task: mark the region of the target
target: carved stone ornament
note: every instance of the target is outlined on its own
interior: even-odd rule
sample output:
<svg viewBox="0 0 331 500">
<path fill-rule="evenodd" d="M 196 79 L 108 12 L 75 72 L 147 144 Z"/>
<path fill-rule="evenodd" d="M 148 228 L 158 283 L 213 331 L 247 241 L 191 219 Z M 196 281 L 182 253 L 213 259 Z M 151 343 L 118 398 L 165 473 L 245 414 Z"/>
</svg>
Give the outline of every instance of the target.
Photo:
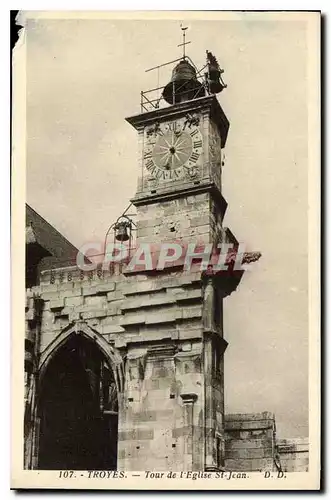
<svg viewBox="0 0 331 500">
<path fill-rule="evenodd" d="M 155 122 L 153 125 L 147 128 L 146 129 L 146 133 L 147 137 L 154 135 L 156 136 L 158 132 L 160 129 L 160 124 L 159 122 Z"/>
<path fill-rule="evenodd" d="M 127 357 L 128 367 L 129 379 L 132 380 L 140 381 L 144 380 L 146 363 L 147 359 L 147 350 L 144 349 L 134 353 L 129 353 Z"/>
<path fill-rule="evenodd" d="M 200 122 L 200 115 L 196 113 L 189 113 L 185 116 L 185 120 L 184 124 L 185 128 L 186 126 L 190 128 L 193 126 L 198 126 Z"/>
<path fill-rule="evenodd" d="M 187 169 L 187 174 L 188 178 L 193 179 L 197 178 L 200 174 L 200 169 L 196 166 L 192 166 Z"/>
</svg>

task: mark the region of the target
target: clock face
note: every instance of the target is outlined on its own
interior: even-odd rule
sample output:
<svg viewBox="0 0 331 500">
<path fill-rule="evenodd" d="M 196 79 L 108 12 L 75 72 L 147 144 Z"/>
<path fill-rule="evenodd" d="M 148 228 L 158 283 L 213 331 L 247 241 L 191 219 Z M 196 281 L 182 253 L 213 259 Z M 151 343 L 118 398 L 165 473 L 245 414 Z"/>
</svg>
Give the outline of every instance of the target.
<svg viewBox="0 0 331 500">
<path fill-rule="evenodd" d="M 152 178 L 162 181 L 169 181 L 179 179 L 185 177 L 194 178 L 198 173 L 198 164 L 203 150 L 202 136 L 198 126 L 188 125 L 184 119 L 174 122 L 157 124 L 146 132 L 146 138 L 144 156 L 144 163 Z"/>
</svg>

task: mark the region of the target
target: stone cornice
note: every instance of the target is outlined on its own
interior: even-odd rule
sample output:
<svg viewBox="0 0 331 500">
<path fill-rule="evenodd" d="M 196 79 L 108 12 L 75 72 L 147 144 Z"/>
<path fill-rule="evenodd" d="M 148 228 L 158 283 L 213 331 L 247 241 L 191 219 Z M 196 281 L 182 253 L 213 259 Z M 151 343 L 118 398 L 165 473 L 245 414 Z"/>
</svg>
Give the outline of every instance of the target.
<svg viewBox="0 0 331 500">
<path fill-rule="evenodd" d="M 209 192 L 217 202 L 219 206 L 222 217 L 224 217 L 228 204 L 227 202 L 219 190 L 213 182 L 208 181 L 203 183 L 192 185 L 178 186 L 175 190 L 173 186 L 163 191 L 159 191 L 155 193 L 148 194 L 145 192 L 140 193 L 130 200 L 136 207 L 148 204 L 158 203 L 162 201 L 167 201 L 175 199 L 179 197 L 183 197 L 197 195 L 203 193 Z"/>
<path fill-rule="evenodd" d="M 211 95 L 187 101 L 181 103 L 132 116 L 126 118 L 126 121 L 132 125 L 135 129 L 154 123 L 158 120 L 174 119 L 186 113 L 201 111 L 207 111 L 212 120 L 215 122 L 220 132 L 222 142 L 221 143 L 222 147 L 224 147 L 226 142 L 229 126 L 229 122 L 224 112 L 217 99 L 214 95 Z"/>
</svg>

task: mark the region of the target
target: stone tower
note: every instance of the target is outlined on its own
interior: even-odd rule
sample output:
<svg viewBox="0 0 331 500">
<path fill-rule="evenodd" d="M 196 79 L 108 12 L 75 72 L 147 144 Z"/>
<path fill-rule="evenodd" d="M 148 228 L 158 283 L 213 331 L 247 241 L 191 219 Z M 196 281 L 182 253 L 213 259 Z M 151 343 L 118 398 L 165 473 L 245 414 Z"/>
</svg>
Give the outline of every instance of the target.
<svg viewBox="0 0 331 500">
<path fill-rule="evenodd" d="M 40 284 L 27 289 L 26 319 L 27 357 L 26 369 L 25 468 L 75 469 L 166 470 L 221 470 L 224 466 L 224 380 L 223 357 L 227 344 L 223 332 L 223 301 L 238 285 L 244 271 L 215 272 L 199 263 L 185 269 L 177 263 L 170 264 L 163 269 L 138 269 L 120 264 L 106 270 L 99 268 L 83 271 L 77 266 L 41 272 Z M 197 80 L 195 68 L 185 56 L 174 68 L 171 81 L 163 90 L 164 107 L 157 107 L 126 119 L 138 132 L 139 147 L 137 192 L 132 202 L 137 207 L 137 246 L 147 243 L 155 245 L 176 242 L 184 246 L 215 246 L 224 242 L 239 246 L 231 231 L 222 226 L 227 204 L 222 193 L 222 153 L 226 143 L 229 123 L 215 95 L 221 90 L 220 71 L 212 55 L 207 52 L 208 70 L 202 83 Z"/>
<path fill-rule="evenodd" d="M 141 331 L 138 351 L 144 352 L 144 375 L 138 386 L 135 378 L 133 382 L 135 397 L 127 409 L 132 433 L 149 422 L 154 441 L 144 446 L 132 447 L 133 459 L 128 459 L 125 450 L 125 467 L 137 468 L 141 459 L 149 468 L 187 470 L 221 470 L 224 465 L 224 378 L 223 357 L 227 344 L 223 336 L 223 299 L 236 288 L 243 272 L 228 274 L 201 272 L 197 266 L 185 271 L 170 266 L 158 273 L 150 274 L 147 283 L 148 297 L 138 290 L 136 295 L 140 310 L 146 314 Z M 222 174 L 223 153 L 230 124 L 215 95 L 205 91 L 196 78 L 195 68 L 185 57 L 173 70 L 171 82 L 163 89 L 163 98 L 171 105 L 127 118 L 127 121 L 138 131 L 138 190 L 132 202 L 137 207 L 137 244 L 148 243 L 180 242 L 184 248 L 191 244 L 202 249 L 224 243 L 239 245 L 234 236 L 222 223 L 227 205 L 222 193 Z M 127 379 L 128 391 L 132 383 Z"/>
</svg>

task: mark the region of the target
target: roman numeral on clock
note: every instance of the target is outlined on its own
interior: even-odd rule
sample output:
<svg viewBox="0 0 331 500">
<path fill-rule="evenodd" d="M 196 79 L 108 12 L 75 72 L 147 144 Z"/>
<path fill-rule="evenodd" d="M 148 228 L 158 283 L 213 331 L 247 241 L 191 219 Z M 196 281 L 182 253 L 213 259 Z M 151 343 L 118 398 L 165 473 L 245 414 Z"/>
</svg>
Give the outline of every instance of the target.
<svg viewBox="0 0 331 500">
<path fill-rule="evenodd" d="M 154 168 L 154 163 L 151 159 L 146 163 L 146 167 L 148 170 L 152 169 L 153 166 Z"/>
<path fill-rule="evenodd" d="M 194 137 L 197 133 L 198 135 L 198 130 L 196 129 L 191 132 L 190 133 L 191 137 Z"/>
<path fill-rule="evenodd" d="M 152 158 L 152 152 L 150 151 L 146 151 L 144 154 L 144 159 Z"/>
<path fill-rule="evenodd" d="M 193 143 L 193 147 L 196 148 L 202 147 L 202 140 L 198 140 L 200 141 L 196 141 Z"/>
<path fill-rule="evenodd" d="M 199 156 L 199 154 L 195 152 L 193 152 L 190 157 L 189 160 L 194 163 L 198 160 Z"/>
<path fill-rule="evenodd" d="M 166 180 L 171 180 L 172 178 L 172 171 L 170 170 L 165 170 L 167 171 L 164 170 L 161 175 L 161 179 L 165 181 Z"/>
<path fill-rule="evenodd" d="M 174 169 L 174 174 L 175 178 L 180 178 L 183 172 L 183 167 L 181 167 L 177 168 L 175 171 Z"/>
</svg>

